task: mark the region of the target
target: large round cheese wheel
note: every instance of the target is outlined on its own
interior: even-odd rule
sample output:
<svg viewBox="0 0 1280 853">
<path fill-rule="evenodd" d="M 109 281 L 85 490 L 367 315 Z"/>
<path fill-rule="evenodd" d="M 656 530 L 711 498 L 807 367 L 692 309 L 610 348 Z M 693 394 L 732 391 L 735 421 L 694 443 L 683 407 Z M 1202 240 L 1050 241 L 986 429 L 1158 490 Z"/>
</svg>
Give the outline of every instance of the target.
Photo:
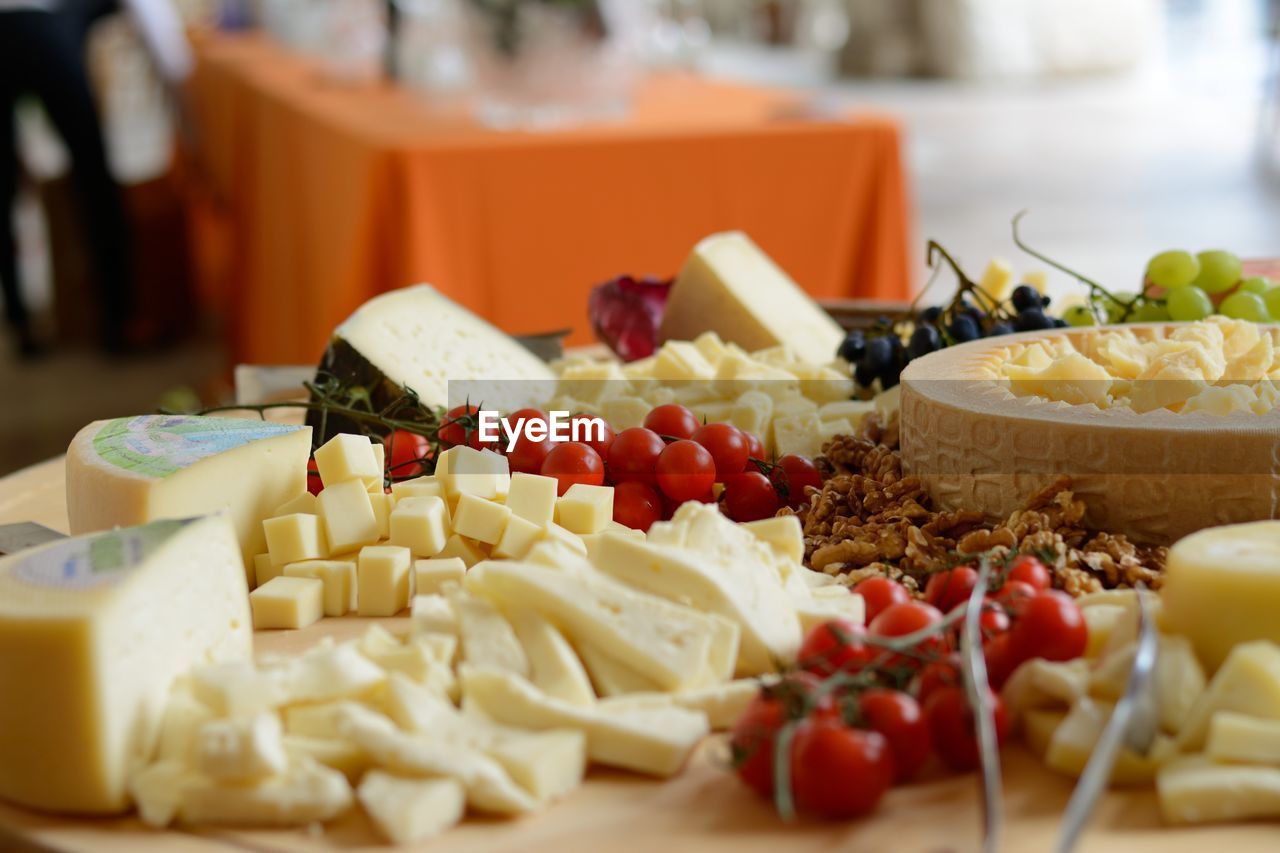
<svg viewBox="0 0 1280 853">
<path fill-rule="evenodd" d="M 1086 524 L 1094 529 L 1123 533 L 1142 543 L 1166 543 L 1208 526 L 1280 517 L 1280 411 L 1219 415 L 1201 412 L 1179 414 L 1165 409 L 1142 413 L 1126 408 L 1104 409 L 1015 395 L 993 378 L 1009 345 L 1052 334 L 1077 339 L 1085 330 L 1024 333 L 981 340 L 948 348 L 911 362 L 902 375 L 900 440 L 905 472 L 922 478 L 935 501 L 946 509 L 977 509 L 1000 519 L 1023 507 L 1030 496 L 1063 474 L 1072 477 L 1075 493 L 1087 502 Z"/>
</svg>

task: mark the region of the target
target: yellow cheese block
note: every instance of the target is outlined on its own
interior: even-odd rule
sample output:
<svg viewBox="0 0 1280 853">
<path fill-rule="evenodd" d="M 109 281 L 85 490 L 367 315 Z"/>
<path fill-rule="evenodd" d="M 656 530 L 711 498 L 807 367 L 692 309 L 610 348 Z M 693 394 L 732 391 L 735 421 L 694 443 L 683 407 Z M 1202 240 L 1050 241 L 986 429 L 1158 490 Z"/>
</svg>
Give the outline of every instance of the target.
<svg viewBox="0 0 1280 853">
<path fill-rule="evenodd" d="M 1264 719 L 1229 711 L 1222 711 L 1212 714 L 1205 751 L 1210 758 L 1218 761 L 1275 765 L 1280 767 L 1280 719 Z"/>
<path fill-rule="evenodd" d="M 1161 810 L 1166 821 L 1174 824 L 1221 822 L 1280 817 L 1280 767 L 1215 763 L 1204 756 L 1194 755 L 1179 759 L 1162 768 L 1156 778 Z"/>
<path fill-rule="evenodd" d="M 438 834 L 459 822 L 464 814 L 466 801 L 463 787 L 454 779 L 411 779 L 393 775 L 381 770 L 372 770 L 363 777 L 357 790 L 357 798 L 379 832 L 392 844 L 411 844 Z"/>
<path fill-rule="evenodd" d="M 1184 751 L 1194 751 L 1203 747 L 1213 715 L 1222 711 L 1233 711 L 1265 719 L 1280 719 L 1280 646 L 1268 641 L 1256 641 L 1236 646 L 1215 674 L 1189 713 L 1185 724 L 1178 736 L 1179 747 Z"/>
<path fill-rule="evenodd" d="M 1250 524 L 1234 525 L 1202 531 L 1179 541 L 1170 551 L 1162 594 L 1164 629 L 1190 637 L 1197 653 L 1210 671 L 1217 668 L 1237 644 L 1257 639 L 1280 640 L 1280 521 L 1265 521 Z"/>
<path fill-rule="evenodd" d="M 723 339 L 751 350 L 786 344 L 804 361 L 820 364 L 831 361 L 844 335 L 842 328 L 771 259 L 742 232 L 727 232 L 706 237 L 695 247 L 673 284 L 659 331 L 660 340 L 690 340 L 711 329 Z"/>
<path fill-rule="evenodd" d="M 77 813 L 121 812 L 130 804 L 125 782 L 156 747 L 168 691 L 175 678 L 199 662 L 247 660 L 251 653 L 252 625 L 240 549 L 229 517 L 213 516 L 202 519 L 161 521 L 139 527 L 59 541 L 0 561 L 0 720 L 0 798 L 34 808 Z"/>
<path fill-rule="evenodd" d="M 1010 345 L 1086 334 L 1080 331 L 1026 333 L 965 343 L 912 361 L 904 371 L 901 386 L 901 447 L 905 473 L 921 478 L 937 503 L 945 509 L 980 510 L 1000 520 L 1023 507 L 1030 496 L 1060 475 L 1070 475 L 1075 494 L 1087 504 L 1086 527 L 1126 534 L 1135 541 L 1167 544 L 1205 527 L 1271 518 L 1280 502 L 1280 409 L 1260 415 L 1230 417 L 1163 410 L 1142 413 L 1014 396 L 995 376 Z"/>
</svg>

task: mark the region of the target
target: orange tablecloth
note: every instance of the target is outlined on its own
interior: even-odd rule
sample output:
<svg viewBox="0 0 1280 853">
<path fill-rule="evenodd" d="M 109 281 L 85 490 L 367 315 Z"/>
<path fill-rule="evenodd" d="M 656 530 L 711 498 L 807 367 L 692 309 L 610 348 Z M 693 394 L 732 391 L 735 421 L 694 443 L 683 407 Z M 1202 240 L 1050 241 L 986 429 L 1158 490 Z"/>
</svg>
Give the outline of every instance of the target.
<svg viewBox="0 0 1280 853">
<path fill-rule="evenodd" d="M 316 360 L 331 329 L 362 301 L 383 291 L 425 280 L 513 334 L 573 326 L 572 344 L 590 341 L 585 299 L 591 286 L 621 272 L 672 274 L 699 237 L 732 227 L 746 230 L 815 296 L 902 298 L 908 294 L 908 217 L 897 125 L 885 117 L 821 118 L 804 115 L 804 99 L 792 93 L 734 85 L 684 75 L 654 77 L 642 85 L 626 120 L 545 133 L 498 133 L 478 127 L 459 112 L 434 111 L 421 97 L 387 84 L 342 85 L 326 80 L 316 65 L 258 36 L 200 38 L 193 92 L 201 136 L 202 173 L 230 226 L 225 282 L 211 294 L 230 321 L 235 358 L 260 363 L 303 363 Z"/>
</svg>

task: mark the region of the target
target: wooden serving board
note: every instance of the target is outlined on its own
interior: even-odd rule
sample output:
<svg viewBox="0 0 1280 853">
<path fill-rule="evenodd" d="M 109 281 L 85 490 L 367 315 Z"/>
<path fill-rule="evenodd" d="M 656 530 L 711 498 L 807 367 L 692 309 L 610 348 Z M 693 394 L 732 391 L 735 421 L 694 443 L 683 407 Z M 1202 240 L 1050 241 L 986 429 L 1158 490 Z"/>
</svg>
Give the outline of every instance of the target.
<svg viewBox="0 0 1280 853">
<path fill-rule="evenodd" d="M 938 776 L 890 792 L 874 815 L 858 821 L 831 823 L 803 820 L 788 826 L 725 771 L 724 739 L 710 737 L 680 775 L 663 782 L 618 772 L 592 771 L 583 787 L 539 814 L 515 820 L 472 819 L 415 849 L 467 853 L 522 853 L 545 850 L 567 853 L 604 851 L 734 853 L 745 851 L 891 850 L 900 853 L 979 850 L 980 802 L 976 775 Z M 111 853 L 211 853 L 384 849 L 359 809 L 319 830 L 243 830 L 227 828 L 154 832 L 133 818 L 76 819 L 38 814 L 0 803 L 0 851 L 87 851 Z M 1223 850 L 1239 853 L 1277 849 L 1280 832 L 1273 823 L 1173 829 L 1162 825 L 1152 789 L 1110 792 L 1101 803 L 1079 850 L 1130 853 Z M 1002 849 L 1009 851 L 1050 851 L 1073 781 L 1047 770 L 1019 745 L 1004 750 L 1006 821 Z M 33 520 L 64 532 L 67 528 L 62 459 L 55 459 L 0 479 L 0 524 Z M 304 630 L 259 632 L 255 638 L 259 654 L 299 652 L 328 636 L 340 640 L 359 636 L 373 620 L 393 628 L 407 619 L 328 618 Z"/>
</svg>

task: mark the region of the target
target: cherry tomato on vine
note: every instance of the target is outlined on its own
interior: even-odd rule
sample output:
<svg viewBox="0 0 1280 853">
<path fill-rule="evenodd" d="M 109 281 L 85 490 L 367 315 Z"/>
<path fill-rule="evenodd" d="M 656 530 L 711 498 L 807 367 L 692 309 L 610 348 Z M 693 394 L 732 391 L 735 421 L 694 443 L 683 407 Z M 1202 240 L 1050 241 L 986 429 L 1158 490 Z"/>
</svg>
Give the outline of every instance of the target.
<svg viewBox="0 0 1280 853">
<path fill-rule="evenodd" d="M 879 656 L 879 650 L 865 643 L 866 628 L 850 620 L 837 619 L 821 623 L 815 626 L 805 635 L 797 655 L 797 664 L 803 669 L 820 677 L 829 676 L 837 672 L 856 673 Z"/>
<path fill-rule="evenodd" d="M 722 498 L 727 515 L 736 522 L 747 522 L 772 517 L 779 507 L 779 499 L 771 481 L 758 471 L 746 471 L 729 476 L 724 482 L 725 488 Z"/>
<path fill-rule="evenodd" d="M 1026 658 L 1015 644 L 1010 633 L 1002 633 L 984 643 L 984 655 L 989 685 L 996 690 L 1001 689 L 1009 677 Z"/>
<path fill-rule="evenodd" d="M 445 448 L 469 443 L 468 435 L 477 436 L 474 440 L 478 441 L 478 432 L 476 421 L 478 417 L 479 407 L 471 405 L 461 405 L 448 410 L 437 433 L 440 442 Z"/>
<path fill-rule="evenodd" d="M 748 444 L 748 453 L 749 459 L 764 460 L 764 456 L 765 452 L 763 444 L 759 438 L 754 433 L 743 432 Z"/>
<path fill-rule="evenodd" d="M 755 696 L 732 728 L 729 740 L 733 764 L 740 779 L 761 796 L 771 798 L 774 792 L 774 752 L 777 733 L 786 720 L 783 702 L 763 692 Z"/>
<path fill-rule="evenodd" d="M 666 447 L 665 443 L 656 432 L 642 427 L 632 427 L 624 430 L 617 434 L 610 447 L 607 459 L 611 481 L 616 484 L 631 481 L 638 481 L 652 485 L 655 481 L 655 472 L 658 459 Z"/>
<path fill-rule="evenodd" d="M 575 414 L 570 419 L 571 430 L 573 422 L 579 422 L 583 424 L 579 429 L 582 435 L 589 436 L 583 443 L 593 448 L 603 459 L 607 459 L 610 448 L 616 436 L 612 428 L 604 419 L 585 414 Z"/>
<path fill-rule="evenodd" d="M 920 601 L 909 601 L 892 605 L 879 614 L 868 626 L 868 634 L 873 637 L 888 638 L 905 636 L 935 625 L 944 617 L 936 607 Z M 945 641 L 938 633 L 916 644 L 912 651 L 889 655 L 887 665 L 897 667 L 921 667 L 925 658 L 945 647 Z"/>
<path fill-rule="evenodd" d="M 865 608 L 865 620 L 867 625 L 889 606 L 911 600 L 910 593 L 899 583 L 883 575 L 875 575 L 862 579 L 851 590 L 863 597 Z"/>
<path fill-rule="evenodd" d="M 1052 585 L 1052 578 L 1048 569 L 1041 560 L 1033 555 L 1024 554 L 1017 557 L 1010 563 L 1007 575 L 1007 581 L 1018 581 L 1027 583 L 1037 590 L 1049 589 Z"/>
<path fill-rule="evenodd" d="M 572 484 L 579 483 L 598 486 L 604 484 L 604 465 L 598 453 L 587 445 L 577 442 L 560 442 L 555 444 L 545 458 L 540 474 L 558 479 L 557 493 L 562 496 Z"/>
<path fill-rule="evenodd" d="M 851 728 L 832 718 L 819 716 L 802 721 L 796 728 L 790 756 L 792 790 L 798 810 L 829 819 L 846 819 L 866 814 L 874 809 L 894 780 L 893 754 L 885 737 L 877 732 Z"/>
<path fill-rule="evenodd" d="M 1040 657 L 1050 661 L 1067 661 L 1080 657 L 1086 649 L 1088 630 L 1079 606 L 1067 593 L 1055 590 L 1043 590 L 1031 597 L 1022 609 L 1010 633 L 1011 641 L 1027 658 Z"/>
<path fill-rule="evenodd" d="M 715 479 L 714 461 L 709 452 L 698 443 L 683 438 L 672 443 L 664 449 L 658 459 L 655 471 L 658 488 L 672 501 L 679 502 L 709 498 Z"/>
<path fill-rule="evenodd" d="M 527 434 L 521 434 L 516 439 L 514 445 L 507 454 L 509 467 L 512 472 L 535 474 L 540 474 L 545 461 L 555 444 L 549 440 L 535 441 L 530 439 Z"/>
<path fill-rule="evenodd" d="M 779 458 L 776 466 L 770 474 L 784 501 L 791 507 L 796 508 L 806 505 L 809 500 L 804 491 L 805 486 L 812 486 L 820 489 L 822 485 L 822 475 L 812 461 L 806 457 L 796 454 L 786 454 Z"/>
<path fill-rule="evenodd" d="M 919 703 L 911 696 L 901 691 L 879 688 L 863 691 L 858 697 L 858 713 L 866 727 L 883 735 L 889 744 L 894 757 L 895 781 L 901 783 L 912 779 L 926 762 L 932 750 L 929 728 Z"/>
<path fill-rule="evenodd" d="M 935 690 L 944 687 L 956 687 L 961 686 L 963 682 L 959 667 L 959 658 L 956 654 L 930 662 L 921 669 L 914 682 L 914 688 L 917 699 L 920 703 L 924 703 Z"/>
<path fill-rule="evenodd" d="M 924 713 L 931 734 L 934 749 L 945 764 L 958 771 L 969 771 L 977 768 L 981 763 L 975 728 L 975 717 L 963 689 L 959 687 L 941 687 L 933 692 L 924 703 Z M 1004 741 L 1008 729 L 1008 720 L 1002 699 L 988 688 L 985 697 L 991 703 L 998 743 Z"/>
<path fill-rule="evenodd" d="M 989 638 L 1005 633 L 1009 630 L 1011 623 L 1010 617 L 1004 607 L 997 602 L 987 599 L 983 604 L 983 608 L 979 621 L 981 630 L 984 637 Z"/>
<path fill-rule="evenodd" d="M 317 464 L 313 458 L 309 458 L 307 465 L 307 488 L 309 493 L 313 495 L 319 494 L 324 488 L 322 480 L 318 472 Z"/>
<path fill-rule="evenodd" d="M 1007 581 L 996 594 L 995 599 L 1006 608 L 1011 617 L 1018 618 L 1031 598 L 1037 594 L 1037 590 L 1026 581 Z"/>
<path fill-rule="evenodd" d="M 679 404 L 664 404 L 656 407 L 647 414 L 643 422 L 643 426 L 662 436 L 677 439 L 691 439 L 699 427 L 699 421 L 689 409 Z"/>
<path fill-rule="evenodd" d="M 970 566 L 959 566 L 952 569 L 933 573 L 927 582 L 924 594 L 924 601 L 944 611 L 948 611 L 967 601 L 978 580 L 978 572 Z"/>
<path fill-rule="evenodd" d="M 630 528 L 647 532 L 653 523 L 660 519 L 663 507 L 661 497 L 653 487 L 637 481 L 630 481 L 614 485 L 613 520 Z"/>
<path fill-rule="evenodd" d="M 716 478 L 718 482 L 727 482 L 728 478 L 743 472 L 748 462 L 749 447 L 744 434 L 737 427 L 727 423 L 711 423 L 699 427 L 693 434 L 692 440 L 703 446 L 712 456 L 715 466 Z"/>
</svg>

